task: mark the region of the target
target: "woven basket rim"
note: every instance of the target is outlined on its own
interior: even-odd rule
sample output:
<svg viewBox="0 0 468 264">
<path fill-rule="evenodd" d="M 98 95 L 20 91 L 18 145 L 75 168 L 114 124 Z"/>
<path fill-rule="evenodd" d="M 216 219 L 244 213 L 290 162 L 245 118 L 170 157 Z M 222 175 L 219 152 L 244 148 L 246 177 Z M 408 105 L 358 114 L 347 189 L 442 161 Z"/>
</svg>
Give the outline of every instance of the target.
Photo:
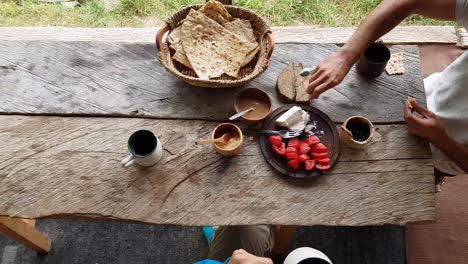
<svg viewBox="0 0 468 264">
<path fill-rule="evenodd" d="M 166 60 L 172 60 L 169 49 L 166 36 L 164 40 L 165 45 L 158 52 L 158 58 L 162 65 L 170 72 L 179 78 L 196 86 L 209 87 L 230 87 L 244 84 L 249 81 L 257 77 L 266 70 L 269 60 L 268 56 L 260 56 L 254 67 L 254 70 L 249 74 L 240 79 L 232 80 L 215 79 L 213 80 L 203 80 L 199 78 L 186 75 L 180 72 L 174 65 L 172 61 L 170 62 Z M 233 6 L 225 6 L 231 15 L 232 11 L 229 10 L 236 10 L 235 12 L 245 13 L 245 16 L 252 16 L 261 21 L 261 31 L 257 31 L 259 35 L 258 41 L 260 46 L 264 41 L 267 42 L 267 49 L 260 49 L 259 53 L 266 53 L 272 48 L 272 44 L 266 39 L 268 38 L 267 34 L 271 34 L 271 27 L 262 17 L 250 10 L 245 8 Z M 168 34 L 177 26 L 178 26 L 183 19 L 176 19 L 186 11 L 188 13 L 191 8 L 197 10 L 204 5 L 191 5 L 180 9 L 170 16 L 165 22 L 169 28 Z M 246 18 L 241 16 L 235 16 L 235 18 Z M 261 64 L 259 68 L 259 64 Z"/>
</svg>

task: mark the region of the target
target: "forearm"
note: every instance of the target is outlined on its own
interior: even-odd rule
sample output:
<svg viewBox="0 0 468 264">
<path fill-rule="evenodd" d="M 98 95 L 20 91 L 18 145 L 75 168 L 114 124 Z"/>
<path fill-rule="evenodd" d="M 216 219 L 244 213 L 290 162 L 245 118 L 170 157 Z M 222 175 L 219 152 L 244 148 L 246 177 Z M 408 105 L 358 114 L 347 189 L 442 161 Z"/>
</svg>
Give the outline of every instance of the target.
<svg viewBox="0 0 468 264">
<path fill-rule="evenodd" d="M 407 17 L 413 13 L 418 9 L 418 2 L 414 0 L 383 0 L 366 18 L 357 29 L 340 51 L 346 54 L 351 63 L 355 63 L 364 52 L 367 47 L 372 43 L 395 27 Z"/>
<path fill-rule="evenodd" d="M 468 147 L 465 146 L 461 144 L 451 137 L 447 135 L 446 137 L 437 142 L 433 142 L 433 144 L 443 152 L 465 172 L 468 173 Z"/>
<path fill-rule="evenodd" d="M 383 0 L 367 17 L 361 24 L 340 51 L 346 56 L 351 64 L 355 63 L 364 52 L 367 47 L 372 43 L 401 23 L 404 19 L 413 14 L 417 14 L 436 19 L 447 20 L 455 20 L 455 12 L 456 0 Z"/>
</svg>

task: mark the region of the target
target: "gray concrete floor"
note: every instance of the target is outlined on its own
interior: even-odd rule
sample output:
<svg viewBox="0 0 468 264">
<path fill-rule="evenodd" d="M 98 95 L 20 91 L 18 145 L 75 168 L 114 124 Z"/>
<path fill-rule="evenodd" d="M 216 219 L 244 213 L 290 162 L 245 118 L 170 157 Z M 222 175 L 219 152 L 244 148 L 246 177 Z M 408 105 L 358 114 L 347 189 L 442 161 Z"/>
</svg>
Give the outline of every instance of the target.
<svg viewBox="0 0 468 264">
<path fill-rule="evenodd" d="M 59 263 L 74 264 L 97 263 L 101 264 L 108 263 L 116 264 L 125 263 L 133 264 L 144 263 L 192 263 L 205 257 L 208 249 L 199 227 L 184 227 L 94 222 L 86 221 L 52 220 L 38 220 L 36 226 L 52 240 L 52 251 L 47 255 L 41 256 L 4 236 L 0 234 L 0 264 L 35 263 Z M 361 227 L 357 228 L 341 227 L 301 227 L 290 244 L 291 249 L 302 246 L 309 246 L 321 250 L 328 255 L 335 264 L 347 263 L 352 264 L 385 264 L 405 264 L 404 228 L 392 226 L 382 227 Z"/>
</svg>

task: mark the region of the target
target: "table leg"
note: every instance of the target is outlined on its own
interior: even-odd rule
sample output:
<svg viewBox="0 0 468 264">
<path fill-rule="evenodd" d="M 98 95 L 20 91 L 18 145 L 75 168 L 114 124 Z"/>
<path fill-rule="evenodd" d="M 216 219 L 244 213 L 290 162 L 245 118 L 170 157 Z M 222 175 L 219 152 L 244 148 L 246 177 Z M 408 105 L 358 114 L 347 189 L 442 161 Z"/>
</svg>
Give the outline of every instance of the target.
<svg viewBox="0 0 468 264">
<path fill-rule="evenodd" d="M 22 244 L 36 251 L 41 254 L 45 254 L 49 252 L 51 245 L 51 241 L 43 234 L 35 228 L 35 219 L 27 219 L 15 218 L 0 216 L 0 232 L 8 236 Z"/>
<path fill-rule="evenodd" d="M 289 242 L 295 233 L 297 229 L 297 226 L 277 226 L 276 230 L 275 239 L 273 250 L 273 255 L 284 255 L 288 253 L 288 248 Z"/>
</svg>

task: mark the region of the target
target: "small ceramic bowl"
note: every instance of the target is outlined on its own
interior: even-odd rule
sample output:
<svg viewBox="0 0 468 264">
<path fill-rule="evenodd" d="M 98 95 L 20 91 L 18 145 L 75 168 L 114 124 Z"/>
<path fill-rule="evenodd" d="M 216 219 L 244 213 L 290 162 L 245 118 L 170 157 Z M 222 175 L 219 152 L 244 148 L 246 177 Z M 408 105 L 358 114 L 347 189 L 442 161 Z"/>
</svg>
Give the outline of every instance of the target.
<svg viewBox="0 0 468 264">
<path fill-rule="evenodd" d="M 241 117 L 241 120 L 245 121 L 246 123 L 253 124 L 263 121 L 272 111 L 272 104 L 269 96 L 263 91 L 259 89 L 255 88 L 250 88 L 240 91 L 237 95 L 235 101 L 234 106 L 236 113 L 243 111 L 251 107 L 255 109 Z"/>
<path fill-rule="evenodd" d="M 364 117 L 360 116 L 352 116 L 347 119 L 340 128 L 340 137 L 343 142 L 347 145 L 352 148 L 363 149 L 367 147 L 372 140 L 375 130 L 373 125 L 371 121 Z"/>
<path fill-rule="evenodd" d="M 219 143 L 214 143 L 213 146 L 214 150 L 223 156 L 232 156 L 236 155 L 240 153 L 241 147 L 243 140 L 243 135 L 241 129 L 237 126 L 233 124 L 229 123 L 224 123 L 217 126 L 213 131 L 211 137 L 213 139 L 220 137 L 225 133 L 229 133 L 231 136 L 227 144 Z"/>
</svg>

